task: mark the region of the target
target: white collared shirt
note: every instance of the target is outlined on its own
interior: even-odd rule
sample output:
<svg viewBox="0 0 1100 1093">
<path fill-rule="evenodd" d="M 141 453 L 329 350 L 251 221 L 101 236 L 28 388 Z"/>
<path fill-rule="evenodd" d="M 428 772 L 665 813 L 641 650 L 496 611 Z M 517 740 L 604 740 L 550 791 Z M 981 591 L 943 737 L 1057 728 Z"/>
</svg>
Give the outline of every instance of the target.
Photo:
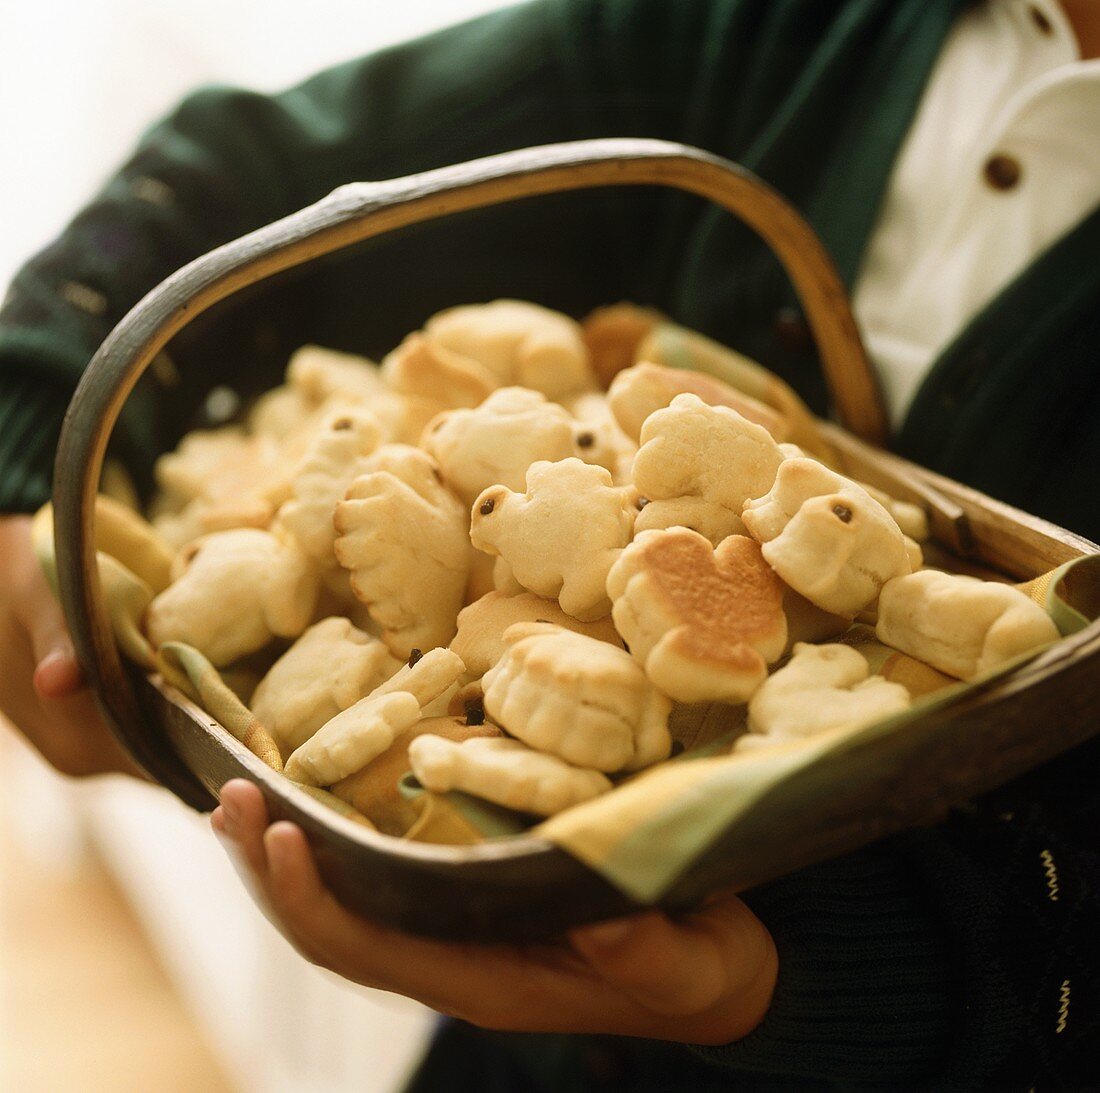
<svg viewBox="0 0 1100 1093">
<path fill-rule="evenodd" d="M 985 0 L 964 13 L 950 32 L 896 162 L 854 290 L 853 305 L 870 356 L 879 373 L 891 420 L 897 427 L 936 356 L 977 312 L 1044 250 L 1100 204 L 1100 60 L 1082 61 L 1075 34 L 1056 0 Z"/>
</svg>

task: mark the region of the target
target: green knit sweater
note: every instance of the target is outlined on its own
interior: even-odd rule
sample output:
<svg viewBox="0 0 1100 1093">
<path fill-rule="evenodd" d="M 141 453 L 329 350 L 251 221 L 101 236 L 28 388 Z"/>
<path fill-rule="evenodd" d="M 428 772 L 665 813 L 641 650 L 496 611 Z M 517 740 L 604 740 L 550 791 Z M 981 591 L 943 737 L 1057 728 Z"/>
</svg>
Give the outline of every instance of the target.
<svg viewBox="0 0 1100 1093">
<path fill-rule="evenodd" d="M 52 455 L 65 405 L 90 355 L 115 322 L 156 282 L 206 250 L 314 201 L 344 182 L 397 176 L 531 144 L 600 136 L 658 136 L 698 145 L 753 168 L 800 206 L 852 283 L 893 162 L 944 36 L 965 0 L 539 0 L 337 68 L 275 97 L 224 87 L 200 90 L 146 134 L 133 157 L 55 242 L 20 270 L 0 312 L 0 511 L 28 511 L 48 497 Z M 629 1089 L 730 1088 L 734 1071 L 808 1086 L 810 1082 L 1028 1087 L 1041 1078 L 1096 1080 L 1088 1044 L 1089 999 L 1056 1037 L 1062 982 L 1096 968 L 1098 852 L 1091 794 L 1074 781 L 1096 750 L 1044 769 L 1058 789 L 1038 798 L 1032 781 L 1012 788 L 1012 807 L 981 804 L 941 826 L 790 877 L 750 897 L 778 940 L 781 968 L 775 1003 L 762 1027 L 739 1045 L 698 1051 L 622 1041 L 611 1048 L 633 1073 Z M 204 395 L 215 385 L 229 385 L 247 397 L 277 382 L 290 350 L 308 341 L 378 356 L 440 307 L 503 296 L 530 298 L 574 314 L 620 299 L 651 304 L 760 360 L 792 382 L 820 411 L 826 408 L 820 369 L 796 300 L 774 257 L 746 230 L 697 199 L 656 189 L 586 192 L 522 201 L 408 229 L 312 264 L 215 307 L 185 331 L 133 394 L 115 436 L 115 451 L 147 487 L 154 457 L 202 421 Z M 912 458 L 1092 537 L 1100 537 L 1100 396 L 1095 349 L 1100 341 L 1100 213 L 1094 213 L 1017 278 L 942 354 L 917 396 L 895 446 Z M 515 1037 L 503 1049 L 522 1074 L 541 1074 L 557 1088 L 598 1088 L 599 1062 L 584 1063 L 585 1042 Z M 1080 881 L 1061 905 L 1045 901 L 1038 850 L 1052 846 Z"/>
</svg>

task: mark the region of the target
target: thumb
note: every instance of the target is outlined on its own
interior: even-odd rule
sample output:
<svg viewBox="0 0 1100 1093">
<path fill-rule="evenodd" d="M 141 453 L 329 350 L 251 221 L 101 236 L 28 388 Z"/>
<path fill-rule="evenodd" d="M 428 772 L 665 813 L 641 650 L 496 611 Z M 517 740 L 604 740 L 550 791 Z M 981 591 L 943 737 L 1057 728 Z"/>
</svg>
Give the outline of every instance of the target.
<svg viewBox="0 0 1100 1093">
<path fill-rule="evenodd" d="M 33 678 L 34 689 L 40 698 L 50 700 L 70 696 L 83 688 L 84 681 L 61 609 L 52 596 L 38 597 L 38 602 L 26 623 L 30 635 L 36 667 Z"/>
</svg>

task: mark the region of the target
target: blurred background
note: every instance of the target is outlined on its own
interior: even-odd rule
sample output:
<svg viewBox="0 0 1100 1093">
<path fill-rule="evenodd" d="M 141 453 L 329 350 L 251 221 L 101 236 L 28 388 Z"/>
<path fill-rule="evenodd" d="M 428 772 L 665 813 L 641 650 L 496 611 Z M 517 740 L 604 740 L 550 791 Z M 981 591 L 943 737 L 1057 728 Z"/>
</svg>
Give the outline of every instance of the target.
<svg viewBox="0 0 1100 1093">
<path fill-rule="evenodd" d="M 165 792 L 114 778 L 75 783 L 55 775 L 0 724 L 0 1089 L 21 1093 L 222 1093 L 351 1093 L 389 1093 L 400 1088 L 430 1029 L 432 1016 L 412 1003 L 351 986 L 300 961 L 249 901 L 203 817 L 190 813 Z M 5 285 L 23 260 L 48 242 L 126 155 L 142 130 L 188 91 L 203 82 L 225 82 L 274 91 L 338 62 L 505 5 L 498 0 L 313 0 L 40 0 L 5 7 L 0 86 L 0 209 L 0 284 Z"/>
</svg>

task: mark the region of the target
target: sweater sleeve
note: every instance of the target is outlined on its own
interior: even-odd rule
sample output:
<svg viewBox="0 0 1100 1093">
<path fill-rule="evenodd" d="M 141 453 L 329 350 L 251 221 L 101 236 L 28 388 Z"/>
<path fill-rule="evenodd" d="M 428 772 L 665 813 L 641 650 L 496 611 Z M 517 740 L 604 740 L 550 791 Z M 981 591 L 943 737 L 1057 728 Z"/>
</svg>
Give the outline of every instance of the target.
<svg viewBox="0 0 1100 1093">
<path fill-rule="evenodd" d="M 507 149 L 581 135 L 563 92 L 561 43 L 569 40 L 567 4 L 559 0 L 543 0 L 486 16 L 327 71 L 273 97 L 227 86 L 200 89 L 146 133 L 131 158 L 54 242 L 17 272 L 0 311 L 0 511 L 31 511 L 48 497 L 52 458 L 67 403 L 87 362 L 107 333 L 146 292 L 183 265 L 214 247 L 318 200 L 337 186 L 353 180 L 394 177 Z M 210 384 L 167 367 L 164 382 L 142 384 L 120 421 L 121 442 L 131 469 L 146 476 L 154 456 L 195 421 L 195 415 Z M 307 312 L 317 298 L 287 290 L 247 332 L 241 322 L 218 348 L 234 375 L 249 377 L 257 390 L 277 382 L 278 366 L 305 337 Z"/>
</svg>

